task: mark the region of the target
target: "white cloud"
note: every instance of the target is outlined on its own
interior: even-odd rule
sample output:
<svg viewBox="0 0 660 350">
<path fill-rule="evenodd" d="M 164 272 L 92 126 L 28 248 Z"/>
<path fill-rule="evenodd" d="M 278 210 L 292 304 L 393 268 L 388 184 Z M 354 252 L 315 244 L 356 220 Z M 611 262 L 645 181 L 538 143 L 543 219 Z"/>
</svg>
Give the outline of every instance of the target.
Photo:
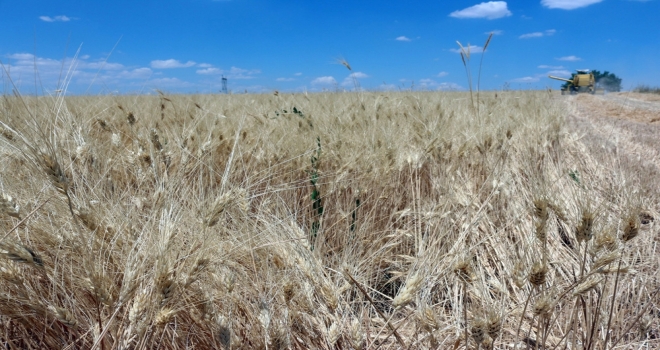
<svg viewBox="0 0 660 350">
<path fill-rule="evenodd" d="M 214 67 L 207 68 L 201 69 L 196 70 L 196 73 L 202 75 L 218 75 L 222 74 L 229 79 L 251 79 L 256 78 L 253 76 L 262 72 L 257 69 L 248 70 L 236 67 L 232 67 L 228 70 L 225 70 Z"/>
<path fill-rule="evenodd" d="M 175 78 L 163 77 L 165 78 L 161 78 L 149 80 L 150 85 L 154 86 L 157 88 L 163 88 L 167 87 L 180 88 L 190 87 L 195 84 Z"/>
<path fill-rule="evenodd" d="M 222 74 L 222 70 L 213 67 L 209 67 L 209 68 L 200 69 L 196 70 L 197 75 L 198 74 L 205 75 Z"/>
<path fill-rule="evenodd" d="M 385 91 L 393 91 L 397 89 L 397 87 L 393 84 L 389 84 L 383 83 L 377 87 L 378 90 Z"/>
<path fill-rule="evenodd" d="M 314 85 L 332 85 L 336 84 L 336 80 L 331 76 L 322 76 L 324 77 L 319 77 L 312 80 L 311 84 Z"/>
<path fill-rule="evenodd" d="M 11 63 L 10 73 L 16 84 L 23 89 L 30 90 L 34 89 L 34 75 L 38 73 L 40 82 L 38 86 L 49 90 L 62 88 L 62 84 L 66 84 L 71 91 L 87 91 L 91 83 L 95 88 L 108 89 L 125 88 L 145 81 L 154 74 L 149 67 L 127 67 L 119 63 L 102 60 L 89 61 L 90 57 L 86 55 L 82 55 L 77 58 L 54 59 L 36 56 L 28 53 L 14 53 L 7 56 Z M 66 76 L 66 81 L 61 80 Z"/>
<path fill-rule="evenodd" d="M 362 72 L 355 72 L 350 74 L 343 80 L 343 81 L 341 85 L 345 87 L 347 87 L 354 86 L 356 78 L 357 79 L 361 79 L 370 77 L 368 75 Z"/>
<path fill-rule="evenodd" d="M 462 90 L 465 89 L 461 86 L 455 83 L 445 82 L 438 84 L 437 90 Z"/>
<path fill-rule="evenodd" d="M 78 68 L 84 69 L 105 70 L 118 70 L 125 69 L 125 66 L 121 64 L 102 61 L 86 62 L 82 60 L 78 62 Z"/>
<path fill-rule="evenodd" d="M 152 73 L 153 73 L 151 69 L 146 67 L 141 67 L 143 68 L 138 68 L 131 70 L 126 70 L 121 72 L 116 76 L 117 78 L 128 79 L 145 79 L 152 75 Z"/>
<path fill-rule="evenodd" d="M 102 60 L 92 62 L 88 62 L 89 55 L 80 56 L 75 62 L 72 58 L 66 58 L 64 61 L 41 57 L 37 57 L 29 53 L 16 53 L 6 56 L 15 61 L 12 65 L 11 70 L 15 73 L 19 69 L 34 71 L 35 65 L 40 75 L 57 72 L 59 74 L 63 66 L 65 71 L 72 67 L 74 71 L 91 70 L 117 71 L 127 69 L 124 65 L 117 63 L 109 62 Z"/>
<path fill-rule="evenodd" d="M 196 65 L 198 66 L 196 67 L 205 68 L 210 68 L 214 66 L 212 64 L 204 63 L 200 63 Z"/>
<path fill-rule="evenodd" d="M 281 78 L 277 78 L 276 81 L 283 82 L 287 82 L 296 80 L 293 78 L 289 78 L 279 77 Z"/>
<path fill-rule="evenodd" d="M 468 46 L 464 46 L 465 50 L 468 51 L 469 49 L 470 54 L 475 54 L 484 52 L 483 51 L 483 47 L 474 45 L 470 45 Z M 455 48 L 457 49 L 450 49 L 451 52 L 457 53 L 461 53 L 461 49 L 459 48 Z"/>
<path fill-rule="evenodd" d="M 56 16 L 52 17 L 48 16 L 40 16 L 39 19 L 46 22 L 67 22 L 71 20 L 72 19 L 66 16 L 62 15 L 60 16 Z"/>
<path fill-rule="evenodd" d="M 545 35 L 541 32 L 532 32 L 534 33 L 530 33 L 524 34 L 519 36 L 519 39 L 534 38 L 538 37 L 542 37 Z"/>
<path fill-rule="evenodd" d="M 569 77 L 571 76 L 571 72 L 567 70 L 561 69 L 559 70 L 552 70 L 547 72 L 548 75 L 550 75 L 562 77 Z"/>
<path fill-rule="evenodd" d="M 104 91 L 141 91 L 145 83 L 149 86 L 175 89 L 183 91 L 216 85 L 220 85 L 220 73 L 230 79 L 232 86 L 237 88 L 239 79 L 254 79 L 262 72 L 257 69 L 244 69 L 235 66 L 227 69 L 216 68 L 209 64 L 205 64 L 201 67 L 195 63 L 181 62 L 175 60 L 153 61 L 151 66 L 142 67 L 138 66 L 126 66 L 117 62 L 107 61 L 84 55 L 79 55 L 77 59 L 70 58 L 56 59 L 36 56 L 30 53 L 18 52 L 4 56 L 10 65 L 9 73 L 18 87 L 27 91 L 34 91 L 34 75 L 39 74 L 39 88 L 50 90 L 62 88 L 62 84 L 66 84 L 70 92 L 86 92 L 91 85 L 93 90 Z M 177 67 L 175 66 L 194 67 L 200 75 L 193 79 L 198 79 L 200 86 L 196 80 L 184 81 L 167 74 L 169 72 L 161 67 Z M 66 81 L 61 81 L 65 77 Z"/>
<path fill-rule="evenodd" d="M 540 80 L 540 76 L 528 76 L 520 78 L 512 79 L 511 82 L 520 83 L 530 83 L 539 82 Z"/>
<path fill-rule="evenodd" d="M 540 65 L 536 68 L 543 69 L 550 69 L 557 70 L 564 69 L 564 67 L 562 66 L 556 66 L 544 65 Z"/>
<path fill-rule="evenodd" d="M 536 74 L 531 76 L 527 76 L 510 80 L 510 82 L 519 83 L 536 83 L 542 80 L 548 80 L 547 76 L 550 75 L 561 77 L 571 77 L 571 72 L 561 68 L 564 68 L 560 66 L 547 66 L 543 65 L 538 68 L 557 68 L 546 72 L 545 74 Z"/>
<path fill-rule="evenodd" d="M 491 30 L 493 31 L 486 32 L 483 34 L 490 35 L 490 34 L 497 35 L 501 35 L 505 32 L 502 30 Z"/>
<path fill-rule="evenodd" d="M 543 32 L 536 32 L 524 34 L 520 36 L 519 35 L 519 39 L 535 38 L 539 37 L 550 36 L 554 35 L 557 31 L 554 29 L 548 29 L 550 30 L 546 30 Z"/>
<path fill-rule="evenodd" d="M 455 11 L 450 14 L 451 17 L 460 18 L 480 18 L 495 19 L 513 15 L 508 9 L 506 1 L 488 1 L 490 2 L 485 2 L 466 8 L 462 10 Z"/>
<path fill-rule="evenodd" d="M 395 40 L 399 41 L 403 41 L 408 42 L 412 40 L 405 36 L 400 36 L 395 39 Z"/>
<path fill-rule="evenodd" d="M 298 72 L 293 75 L 297 76 L 300 76 L 304 73 Z"/>
<path fill-rule="evenodd" d="M 150 64 L 152 68 L 157 69 L 162 69 L 181 68 L 185 68 L 193 66 L 196 64 L 194 61 L 188 61 L 185 63 L 183 63 L 175 59 L 168 59 L 166 60 L 153 60 Z"/>
<path fill-rule="evenodd" d="M 362 72 L 354 72 L 349 75 L 349 77 L 354 78 L 359 78 L 357 79 L 366 78 L 370 77 L 366 74 Z"/>
<path fill-rule="evenodd" d="M 432 79 L 420 79 L 419 82 L 419 86 L 421 89 L 432 90 L 444 90 L 442 91 L 451 90 L 463 90 L 463 87 L 455 83 L 449 82 L 443 82 L 439 83 Z"/>
<path fill-rule="evenodd" d="M 232 66 L 229 71 L 227 71 L 223 72 L 227 75 L 227 78 L 232 79 L 251 79 L 255 78 L 254 75 L 259 74 L 262 72 L 258 69 L 244 69 Z"/>
<path fill-rule="evenodd" d="M 443 71 L 439 73 L 438 72 L 437 77 L 444 77 L 448 75 L 450 73 Z"/>
<path fill-rule="evenodd" d="M 571 10 L 587 6 L 601 2 L 602 0 L 541 0 L 541 4 L 546 7 L 552 9 L 558 9 Z"/>
<path fill-rule="evenodd" d="M 572 55 L 570 56 L 566 56 L 558 58 L 557 59 L 557 60 L 564 61 L 578 61 L 582 60 L 582 59 L 576 56 Z"/>
<path fill-rule="evenodd" d="M 27 53 L 15 53 L 17 54 L 12 54 L 8 55 L 9 58 L 19 60 L 31 60 L 35 57 L 33 54 Z"/>
</svg>

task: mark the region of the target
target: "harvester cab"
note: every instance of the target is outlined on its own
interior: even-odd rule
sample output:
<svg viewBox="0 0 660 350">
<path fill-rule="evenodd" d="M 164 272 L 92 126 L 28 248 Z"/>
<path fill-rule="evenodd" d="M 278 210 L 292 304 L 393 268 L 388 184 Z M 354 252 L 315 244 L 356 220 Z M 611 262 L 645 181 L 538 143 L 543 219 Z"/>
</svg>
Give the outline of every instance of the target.
<svg viewBox="0 0 660 350">
<path fill-rule="evenodd" d="M 573 75 L 572 79 L 567 79 L 553 76 L 549 75 L 548 77 L 552 79 L 563 81 L 567 83 L 561 90 L 562 95 L 569 94 L 574 94 L 584 92 L 595 94 L 596 90 L 596 86 L 594 74 L 589 70 L 576 70 L 577 73 Z"/>
</svg>

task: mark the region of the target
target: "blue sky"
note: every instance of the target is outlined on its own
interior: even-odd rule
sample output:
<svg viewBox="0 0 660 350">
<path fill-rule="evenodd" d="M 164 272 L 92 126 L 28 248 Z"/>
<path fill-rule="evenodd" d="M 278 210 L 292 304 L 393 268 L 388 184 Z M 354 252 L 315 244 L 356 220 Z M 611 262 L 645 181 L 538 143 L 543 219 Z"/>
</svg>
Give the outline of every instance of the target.
<svg viewBox="0 0 660 350">
<path fill-rule="evenodd" d="M 38 93 L 48 93 L 67 83 L 66 90 L 70 94 L 127 93 L 153 93 L 156 88 L 170 92 L 218 92 L 224 75 L 232 92 L 317 91 L 354 88 L 354 79 L 365 89 L 466 89 L 468 85 L 456 42 L 472 46 L 472 71 L 476 74 L 481 57 L 480 50 L 490 32 L 495 33 L 484 57 L 481 84 L 482 89 L 559 87 L 560 83 L 547 78 L 548 73 L 564 76 L 577 69 L 607 70 L 621 76 L 625 90 L 641 84 L 660 86 L 660 0 L 613 0 L 453 1 L 386 1 L 188 0 L 170 1 L 0 0 L 0 60 L 3 64 L 2 90 L 9 93 L 12 89 L 6 72 L 22 93 L 35 93 L 35 79 Z M 343 58 L 351 64 L 352 72 L 337 62 Z"/>
</svg>

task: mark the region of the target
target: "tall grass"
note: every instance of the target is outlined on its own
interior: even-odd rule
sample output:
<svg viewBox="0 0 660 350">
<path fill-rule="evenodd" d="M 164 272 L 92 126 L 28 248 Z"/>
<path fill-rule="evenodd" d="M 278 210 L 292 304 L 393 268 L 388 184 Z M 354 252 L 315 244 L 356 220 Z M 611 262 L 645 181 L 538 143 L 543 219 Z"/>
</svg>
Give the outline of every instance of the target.
<svg viewBox="0 0 660 350">
<path fill-rule="evenodd" d="M 360 100 L 346 93 L 211 96 L 205 95 L 113 96 L 44 98 L 4 96 L 0 104 L 2 168 L 0 172 L 2 239 L 0 243 L 0 341 L 8 348 L 82 348 L 86 349 L 207 348 L 505 348 L 511 344 L 520 348 L 617 348 L 656 344 L 658 259 L 655 244 L 658 192 L 656 179 L 641 176 L 634 163 L 584 142 L 582 131 L 566 128 L 564 107 L 547 92 L 481 92 L 479 120 L 466 100 L 469 94 L 424 92 L 360 93 Z M 323 194 L 323 212 L 314 211 L 313 190 Z M 308 236 L 318 226 L 312 252 Z M 314 180 L 310 184 L 310 159 L 314 158 Z M 305 114 L 284 113 L 293 107 Z"/>
</svg>

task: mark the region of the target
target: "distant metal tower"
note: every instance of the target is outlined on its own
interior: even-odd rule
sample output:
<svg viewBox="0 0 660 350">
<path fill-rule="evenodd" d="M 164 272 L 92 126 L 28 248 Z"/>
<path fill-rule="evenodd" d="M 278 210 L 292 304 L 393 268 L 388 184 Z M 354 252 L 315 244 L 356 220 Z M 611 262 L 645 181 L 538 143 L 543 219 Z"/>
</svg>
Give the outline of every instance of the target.
<svg viewBox="0 0 660 350">
<path fill-rule="evenodd" d="M 222 91 L 225 95 L 226 94 L 228 93 L 227 84 L 227 78 L 223 76 L 222 77 Z"/>
</svg>

